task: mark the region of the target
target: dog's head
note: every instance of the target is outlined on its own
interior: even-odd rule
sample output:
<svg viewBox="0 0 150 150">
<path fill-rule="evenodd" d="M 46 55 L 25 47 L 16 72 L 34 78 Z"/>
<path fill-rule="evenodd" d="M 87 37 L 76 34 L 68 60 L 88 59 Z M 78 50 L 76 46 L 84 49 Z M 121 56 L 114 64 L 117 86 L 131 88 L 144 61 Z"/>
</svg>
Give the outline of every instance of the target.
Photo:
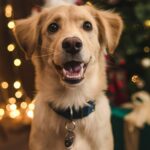
<svg viewBox="0 0 150 150">
<path fill-rule="evenodd" d="M 111 53 L 113 52 L 117 45 L 122 31 L 123 25 L 122 21 L 119 15 L 115 13 L 107 11 L 99 10 L 89 6 L 63 5 L 65 6 L 59 6 L 44 10 L 38 14 L 22 20 L 16 21 L 15 33 L 18 41 L 28 57 L 36 58 L 40 62 L 41 70 L 45 68 L 53 70 L 53 72 L 57 78 L 58 78 L 64 83 L 68 85 L 77 85 L 83 82 L 87 75 L 88 70 L 90 70 L 91 66 L 98 63 L 104 50 L 107 49 Z"/>
</svg>

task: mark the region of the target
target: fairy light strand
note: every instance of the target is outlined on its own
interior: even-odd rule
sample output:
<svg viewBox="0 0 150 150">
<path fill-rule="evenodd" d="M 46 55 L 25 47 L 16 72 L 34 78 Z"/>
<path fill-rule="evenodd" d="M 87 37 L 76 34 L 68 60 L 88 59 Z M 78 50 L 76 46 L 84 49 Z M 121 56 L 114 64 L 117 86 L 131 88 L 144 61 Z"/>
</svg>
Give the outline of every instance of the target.
<svg viewBox="0 0 150 150">
<path fill-rule="evenodd" d="M 21 102 L 16 99 L 24 98 L 24 92 L 22 88 L 22 85 L 20 80 L 15 80 L 17 81 L 14 81 L 13 85 L 11 85 L 6 81 L 1 81 L 0 84 L 0 90 L 8 90 L 9 87 L 13 87 L 15 90 L 14 96 L 7 99 L 7 103 L 3 105 L 0 106 L 0 121 L 1 121 L 6 118 L 15 119 L 22 118 L 21 121 L 23 122 L 27 122 L 27 119 L 30 124 L 30 120 L 33 118 L 34 114 L 34 107 L 35 107 L 33 102 L 29 102 L 31 101 L 26 99 L 28 98 L 25 98 L 25 100 Z M 6 25 L 7 29 L 11 31 L 15 28 L 15 23 L 13 19 L 13 8 L 11 4 L 7 4 L 5 7 L 4 12 L 5 17 L 7 18 L 8 22 Z M 6 49 L 10 54 L 15 55 L 15 51 L 16 47 L 15 43 L 14 43 L 10 41 L 6 47 Z M 20 58 L 15 56 L 14 55 L 13 66 L 16 68 L 20 67 L 22 64 L 22 62 Z"/>
</svg>

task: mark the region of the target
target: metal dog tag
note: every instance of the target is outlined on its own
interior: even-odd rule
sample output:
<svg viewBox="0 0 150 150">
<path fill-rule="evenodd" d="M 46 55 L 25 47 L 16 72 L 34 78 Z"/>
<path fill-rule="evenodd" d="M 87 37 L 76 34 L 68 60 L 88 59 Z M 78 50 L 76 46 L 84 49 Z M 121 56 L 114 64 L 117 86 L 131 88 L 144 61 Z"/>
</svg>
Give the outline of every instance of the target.
<svg viewBox="0 0 150 150">
<path fill-rule="evenodd" d="M 72 121 L 65 124 L 67 125 L 65 127 L 67 131 L 64 142 L 64 144 L 67 150 L 71 150 L 72 147 L 75 140 L 75 133 L 73 132 L 75 128 L 76 124 L 75 126 L 75 122 Z"/>
<path fill-rule="evenodd" d="M 75 135 L 74 132 L 70 131 L 68 131 L 65 138 L 65 144 L 64 142 L 66 149 L 70 150 L 71 149 L 75 139 Z"/>
</svg>

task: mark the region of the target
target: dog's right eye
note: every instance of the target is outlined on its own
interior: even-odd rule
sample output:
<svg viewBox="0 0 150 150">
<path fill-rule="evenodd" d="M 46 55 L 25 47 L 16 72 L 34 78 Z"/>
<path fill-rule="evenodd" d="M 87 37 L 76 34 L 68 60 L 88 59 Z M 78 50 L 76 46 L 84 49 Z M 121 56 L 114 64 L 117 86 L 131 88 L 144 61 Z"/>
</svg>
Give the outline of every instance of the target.
<svg viewBox="0 0 150 150">
<path fill-rule="evenodd" d="M 91 22 L 87 21 L 86 20 L 83 24 L 83 29 L 87 31 L 91 31 L 93 28 Z"/>
<path fill-rule="evenodd" d="M 47 29 L 49 33 L 54 33 L 58 31 L 59 27 L 59 25 L 58 24 L 54 22 L 55 23 L 51 23 L 48 27 Z"/>
</svg>

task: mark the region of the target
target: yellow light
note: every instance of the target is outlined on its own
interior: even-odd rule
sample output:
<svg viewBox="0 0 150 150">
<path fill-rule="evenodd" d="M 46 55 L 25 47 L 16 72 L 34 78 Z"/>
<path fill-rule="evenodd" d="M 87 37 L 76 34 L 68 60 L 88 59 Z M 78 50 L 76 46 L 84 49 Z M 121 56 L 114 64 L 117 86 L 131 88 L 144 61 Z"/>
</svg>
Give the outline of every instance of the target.
<svg viewBox="0 0 150 150">
<path fill-rule="evenodd" d="M 8 18 L 12 17 L 12 12 L 13 10 L 11 5 L 9 3 L 7 6 L 6 4 L 5 11 L 5 16 Z"/>
<path fill-rule="evenodd" d="M 21 60 L 17 58 L 17 59 L 14 60 L 14 65 L 16 66 L 20 66 L 21 64 Z"/>
<path fill-rule="evenodd" d="M 12 111 L 17 109 L 17 105 L 15 104 L 11 104 L 10 106 L 10 110 L 12 110 Z"/>
<path fill-rule="evenodd" d="M 21 86 L 21 85 L 20 81 L 15 81 L 13 85 L 15 89 L 19 89 Z"/>
<path fill-rule="evenodd" d="M 6 110 L 9 111 L 13 111 L 17 109 L 17 105 L 15 104 L 7 104 L 6 106 Z"/>
<path fill-rule="evenodd" d="M 150 66 L 150 58 L 144 58 L 141 60 L 141 64 L 146 68 L 149 68 Z"/>
<path fill-rule="evenodd" d="M 19 115 L 20 117 L 20 111 L 18 110 L 13 110 L 15 111 L 11 111 L 9 114 L 10 118 L 12 118 L 13 119 L 18 117 Z"/>
<path fill-rule="evenodd" d="M 20 105 L 20 106 L 22 109 L 26 109 L 27 107 L 27 103 L 26 102 L 22 102 Z"/>
<path fill-rule="evenodd" d="M 28 117 L 32 119 L 34 117 L 34 113 L 33 110 L 28 110 L 26 113 Z"/>
<path fill-rule="evenodd" d="M 2 120 L 5 114 L 5 110 L 1 108 L 0 109 L 0 120 Z"/>
<path fill-rule="evenodd" d="M 15 22 L 13 21 L 9 21 L 8 24 L 7 24 L 9 29 L 13 29 L 15 26 Z"/>
<path fill-rule="evenodd" d="M 7 50 L 10 52 L 14 51 L 15 47 L 15 45 L 11 43 L 11 45 L 10 43 L 7 47 Z"/>
<path fill-rule="evenodd" d="M 149 53 L 150 51 L 150 49 L 147 45 L 145 48 L 144 46 L 144 51 L 145 53 Z"/>
<path fill-rule="evenodd" d="M 21 91 L 17 91 L 15 94 L 16 98 L 21 98 L 23 94 Z"/>
<path fill-rule="evenodd" d="M 5 81 L 1 83 L 1 86 L 3 89 L 7 89 L 9 86 L 9 84 Z"/>
<path fill-rule="evenodd" d="M 140 80 L 139 76 L 137 75 L 133 75 L 131 79 L 133 83 L 138 83 Z"/>
<path fill-rule="evenodd" d="M 12 97 L 8 99 L 8 102 L 11 104 L 15 104 L 16 103 L 16 99 L 13 97 Z"/>
<path fill-rule="evenodd" d="M 30 110 L 34 110 L 35 106 L 32 102 L 31 104 L 28 105 L 28 107 Z"/>
<path fill-rule="evenodd" d="M 150 27 L 150 20 L 145 20 L 144 24 L 146 27 Z"/>
<path fill-rule="evenodd" d="M 4 116 L 5 112 L 5 110 L 1 108 L 0 109 L 0 118 L 2 118 Z"/>
</svg>

